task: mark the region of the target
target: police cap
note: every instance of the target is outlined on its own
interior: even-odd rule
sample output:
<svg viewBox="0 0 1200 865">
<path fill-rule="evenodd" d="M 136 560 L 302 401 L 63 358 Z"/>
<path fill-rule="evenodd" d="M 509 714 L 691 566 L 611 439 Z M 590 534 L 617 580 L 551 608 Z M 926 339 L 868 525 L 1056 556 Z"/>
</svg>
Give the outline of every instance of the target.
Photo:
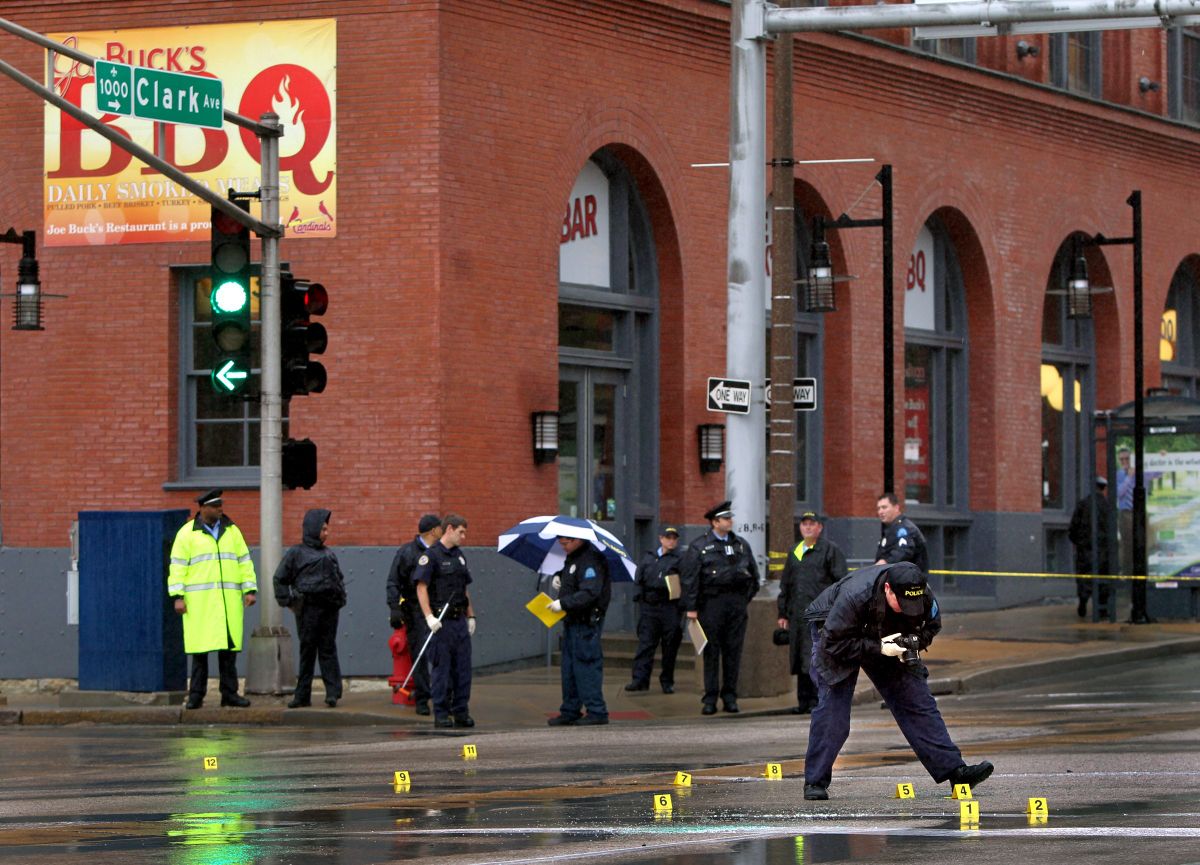
<svg viewBox="0 0 1200 865">
<path fill-rule="evenodd" d="M 218 505 L 222 503 L 223 489 L 212 489 L 202 494 L 196 498 L 196 502 L 201 506 Z"/>
<path fill-rule="evenodd" d="M 890 586 L 900 605 L 900 611 L 903 615 L 911 617 L 920 617 L 924 616 L 927 588 L 927 581 L 923 572 L 914 563 L 902 562 L 888 569 L 886 581 Z"/>
<path fill-rule="evenodd" d="M 709 521 L 724 517 L 732 517 L 733 513 L 732 508 L 732 503 L 729 499 L 715 505 L 703 515 Z"/>
</svg>

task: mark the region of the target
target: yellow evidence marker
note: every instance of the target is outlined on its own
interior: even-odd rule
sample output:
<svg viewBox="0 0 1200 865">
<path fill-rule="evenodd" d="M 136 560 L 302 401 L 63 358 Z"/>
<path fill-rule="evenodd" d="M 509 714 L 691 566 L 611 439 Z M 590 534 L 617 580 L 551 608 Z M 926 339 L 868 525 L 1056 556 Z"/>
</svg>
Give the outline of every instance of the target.
<svg viewBox="0 0 1200 865">
<path fill-rule="evenodd" d="M 206 771 L 214 771 L 218 769 L 218 761 L 217 757 L 213 756 L 211 757 L 205 757 L 203 760 L 203 769 Z"/>
<path fill-rule="evenodd" d="M 965 824 L 978 824 L 980 814 L 978 801 L 972 799 L 960 801 L 960 823 Z"/>
<path fill-rule="evenodd" d="M 1042 797 L 1030 797 L 1027 804 L 1026 813 L 1032 815 L 1048 815 L 1048 806 L 1046 798 Z"/>
<path fill-rule="evenodd" d="M 663 793 L 655 795 L 653 801 L 653 806 L 655 814 L 670 814 L 673 810 L 672 795 Z"/>
<path fill-rule="evenodd" d="M 779 763 L 767 763 L 765 769 L 765 777 L 769 780 L 781 780 L 783 777 L 782 765 Z"/>
<path fill-rule="evenodd" d="M 409 786 L 411 783 L 410 775 L 408 771 L 394 771 L 393 785 L 398 786 Z"/>
<path fill-rule="evenodd" d="M 473 744 L 464 744 L 462 751 L 462 755 L 463 759 L 469 760 L 477 758 L 477 747 Z"/>
<path fill-rule="evenodd" d="M 679 787 L 690 787 L 692 784 L 692 775 L 685 772 L 677 772 L 673 784 Z"/>
<path fill-rule="evenodd" d="M 968 800 L 973 798 L 972 791 L 970 785 L 965 783 L 953 785 L 951 798 L 959 800 Z"/>
<path fill-rule="evenodd" d="M 897 783 L 895 798 L 900 799 L 915 799 L 915 794 L 912 783 Z"/>
</svg>

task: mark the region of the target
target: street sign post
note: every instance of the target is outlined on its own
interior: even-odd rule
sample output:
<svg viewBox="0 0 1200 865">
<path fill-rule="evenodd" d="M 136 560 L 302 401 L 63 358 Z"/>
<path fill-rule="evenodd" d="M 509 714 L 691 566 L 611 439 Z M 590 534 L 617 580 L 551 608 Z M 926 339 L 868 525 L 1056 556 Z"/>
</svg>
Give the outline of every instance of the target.
<svg viewBox="0 0 1200 865">
<path fill-rule="evenodd" d="M 220 129 L 223 125 L 223 84 L 219 79 L 97 60 L 94 69 L 98 111 L 150 120 Z"/>
<path fill-rule="evenodd" d="M 751 383 L 748 381 L 709 377 L 707 388 L 707 410 L 729 413 L 746 414 L 750 413 Z"/>
</svg>

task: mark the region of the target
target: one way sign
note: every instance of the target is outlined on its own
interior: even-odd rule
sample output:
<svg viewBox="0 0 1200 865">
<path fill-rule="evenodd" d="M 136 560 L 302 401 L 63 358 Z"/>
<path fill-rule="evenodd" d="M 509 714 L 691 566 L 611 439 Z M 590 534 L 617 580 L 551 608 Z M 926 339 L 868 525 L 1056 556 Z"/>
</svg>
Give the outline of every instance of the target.
<svg viewBox="0 0 1200 865">
<path fill-rule="evenodd" d="M 749 381 L 709 377 L 708 381 L 707 394 L 707 410 L 729 413 L 749 414 L 750 409 L 751 385 Z"/>
</svg>

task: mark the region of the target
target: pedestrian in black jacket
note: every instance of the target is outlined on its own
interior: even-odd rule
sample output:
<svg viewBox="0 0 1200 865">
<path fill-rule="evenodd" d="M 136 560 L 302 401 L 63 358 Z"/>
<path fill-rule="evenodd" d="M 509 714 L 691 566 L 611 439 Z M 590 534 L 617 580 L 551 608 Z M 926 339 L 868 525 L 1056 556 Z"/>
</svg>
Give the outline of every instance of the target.
<svg viewBox="0 0 1200 865">
<path fill-rule="evenodd" d="M 1089 575 L 1087 579 L 1077 579 L 1078 615 L 1083 618 L 1087 613 L 1087 605 L 1092 593 L 1093 574 L 1111 574 L 1110 545 L 1110 524 L 1114 522 L 1112 508 L 1106 496 L 1107 479 L 1099 476 L 1096 480 L 1096 490 L 1090 495 L 1079 500 L 1073 512 L 1068 531 L 1068 537 L 1075 550 L 1075 573 Z M 1107 615 L 1111 585 L 1107 580 L 1099 581 L 1098 615 L 1103 616 Z"/>
<path fill-rule="evenodd" d="M 968 767 L 951 739 L 927 683 L 928 672 L 916 653 L 927 648 L 941 628 L 939 608 L 923 572 L 909 561 L 862 568 L 823 591 L 806 610 L 814 642 L 812 665 L 819 690 L 819 703 L 812 712 L 805 766 L 804 799 L 827 800 L 833 764 L 850 732 L 851 705 L 860 667 L 867 674 L 892 713 L 905 738 L 935 782 L 967 783 L 974 787 L 990 776 L 994 766 L 986 761 Z M 904 637 L 913 638 L 914 646 L 906 647 Z"/>
<path fill-rule="evenodd" d="M 799 528 L 802 539 L 788 555 L 782 574 L 778 599 L 778 627 L 789 630 L 790 673 L 797 676 L 797 706 L 792 710 L 796 714 L 807 714 L 817 703 L 817 688 L 811 677 L 812 640 L 804 614 L 805 609 L 824 589 L 845 577 L 847 573 L 845 556 L 838 546 L 822 536 L 823 526 L 821 518 L 815 512 L 806 512 L 800 517 Z"/>
<path fill-rule="evenodd" d="M 336 634 L 340 608 L 346 604 L 345 581 L 336 556 L 325 544 L 329 530 L 330 510 L 312 508 L 303 518 L 303 542 L 287 550 L 274 575 L 275 598 L 280 605 L 292 608 L 296 616 L 300 645 L 300 659 L 296 687 L 288 708 L 311 706 L 311 689 L 315 663 L 319 658 L 321 675 L 325 687 L 325 703 L 334 708 L 342 693 L 342 681 L 336 647 Z"/>
<path fill-rule="evenodd" d="M 659 533 L 660 546 L 656 549 L 646 552 L 638 566 L 634 578 L 637 589 L 635 600 L 639 605 L 639 616 L 637 625 L 638 645 L 633 662 L 631 682 L 624 687 L 626 691 L 648 691 L 655 653 L 661 641 L 662 649 L 662 668 L 659 679 L 663 693 L 674 693 L 674 675 L 676 658 L 682 639 L 682 602 L 680 598 L 680 577 L 681 555 L 678 549 L 679 533 L 675 526 L 663 526 Z M 675 598 L 671 597 L 670 580 L 674 580 Z"/>
</svg>

